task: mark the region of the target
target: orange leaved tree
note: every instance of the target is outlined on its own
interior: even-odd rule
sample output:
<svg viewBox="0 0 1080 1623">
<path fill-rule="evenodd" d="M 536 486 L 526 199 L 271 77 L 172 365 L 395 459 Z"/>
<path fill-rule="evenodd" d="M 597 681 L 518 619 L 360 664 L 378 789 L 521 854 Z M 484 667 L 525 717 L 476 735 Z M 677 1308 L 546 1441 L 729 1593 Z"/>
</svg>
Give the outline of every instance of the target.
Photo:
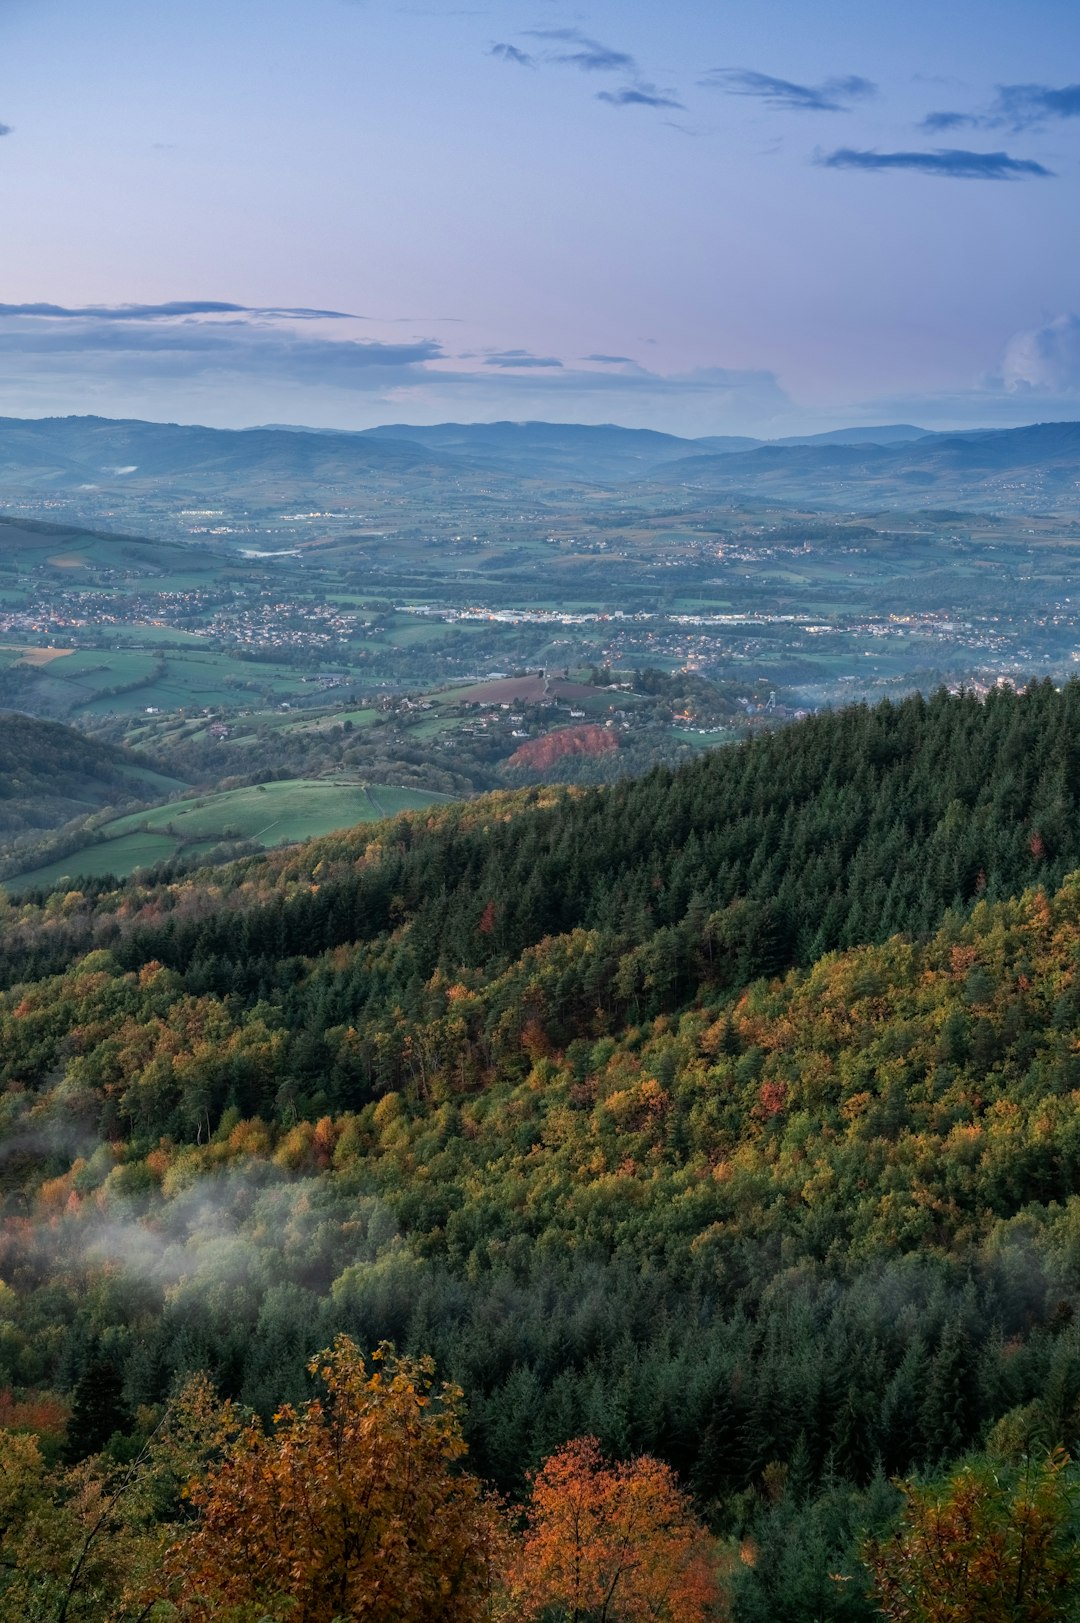
<svg viewBox="0 0 1080 1623">
<path fill-rule="evenodd" d="M 399 1359 L 384 1347 L 368 1365 L 350 1339 L 341 1337 L 309 1367 L 321 1382 L 325 1395 L 275 1415 L 273 1428 L 250 1424 L 218 1465 L 190 1496 L 202 1513 L 196 1532 L 174 1547 L 170 1560 L 178 1581 L 180 1617 L 234 1623 L 287 1617 L 290 1623 L 333 1623 L 337 1618 L 380 1623 L 470 1623 L 489 1616 L 505 1560 L 507 1540 L 498 1510 L 473 1477 L 454 1468 L 465 1449 L 460 1430 L 460 1390 L 446 1385 L 434 1393 L 432 1361 Z"/>
<path fill-rule="evenodd" d="M 1018 1468 L 981 1460 L 962 1468 L 946 1482 L 927 1485 L 901 1484 L 906 1501 L 900 1527 L 888 1541 L 869 1543 L 862 1552 L 872 1574 L 882 1616 L 894 1623 L 1064 1623 L 1077 1617 L 1080 1595 L 1076 1490 L 1067 1454 L 1059 1450 L 1041 1461 L 1024 1461 Z"/>
<path fill-rule="evenodd" d="M 526 1533 L 512 1572 L 512 1593 L 522 1616 L 562 1623 L 702 1623 L 716 1603 L 716 1585 L 708 1538 L 667 1465 L 647 1456 L 627 1463 L 606 1464 L 595 1437 L 574 1440 L 550 1457 L 534 1476 Z"/>
</svg>

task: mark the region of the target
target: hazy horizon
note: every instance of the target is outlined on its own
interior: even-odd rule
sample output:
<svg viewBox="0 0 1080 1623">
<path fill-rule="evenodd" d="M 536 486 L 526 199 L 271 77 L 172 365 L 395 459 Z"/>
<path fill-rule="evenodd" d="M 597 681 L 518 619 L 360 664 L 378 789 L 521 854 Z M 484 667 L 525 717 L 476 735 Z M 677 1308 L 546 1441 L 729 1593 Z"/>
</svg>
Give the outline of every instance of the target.
<svg viewBox="0 0 1080 1623">
<path fill-rule="evenodd" d="M 518 427 L 593 428 L 650 432 L 689 440 L 739 436 L 684 433 L 661 422 L 629 423 L 610 418 L 592 421 L 576 418 L 490 416 L 469 418 L 431 417 L 427 419 L 383 419 L 358 427 L 332 423 L 261 421 L 215 424 L 200 418 L 144 417 L 127 414 L 71 411 L 53 412 L 1 413 L 0 421 L 46 422 L 82 418 L 137 422 L 152 426 L 220 428 L 236 432 L 271 431 L 275 432 L 360 434 L 397 427 L 401 429 L 512 426 Z M 960 423 L 950 430 L 904 422 L 838 420 L 832 425 L 769 435 L 750 435 L 743 436 L 766 444 L 771 440 L 829 435 L 847 430 L 867 430 L 903 427 L 921 429 L 929 436 L 940 433 L 970 434 L 1033 427 L 1050 427 L 1080 421 L 1080 401 L 1074 417 L 1055 419 L 1032 419 L 1010 424 L 979 422 Z"/>
</svg>

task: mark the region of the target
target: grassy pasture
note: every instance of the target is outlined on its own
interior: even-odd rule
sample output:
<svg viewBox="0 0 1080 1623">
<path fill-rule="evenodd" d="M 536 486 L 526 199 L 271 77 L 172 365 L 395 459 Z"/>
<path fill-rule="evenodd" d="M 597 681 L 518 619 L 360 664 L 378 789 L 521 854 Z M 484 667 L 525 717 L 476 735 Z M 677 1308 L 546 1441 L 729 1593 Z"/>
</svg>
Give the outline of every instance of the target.
<svg viewBox="0 0 1080 1623">
<path fill-rule="evenodd" d="M 14 644 L 0 645 L 4 654 L 14 654 L 19 657 L 4 662 L 34 667 L 39 667 L 47 665 L 58 659 L 71 655 L 75 651 L 70 648 L 59 648 L 40 646 L 29 646 Z"/>
<path fill-rule="evenodd" d="M 224 839 L 240 837 L 268 847 L 317 837 L 337 830 L 446 802 L 451 797 L 414 789 L 321 779 L 293 779 L 177 800 L 118 818 L 104 826 L 107 839 L 41 868 L 3 882 L 12 891 L 52 884 L 62 877 L 93 877 L 107 874 L 126 875 L 184 852 L 207 851 Z"/>
<path fill-rule="evenodd" d="M 15 892 L 30 888 L 51 886 L 63 878 L 70 878 L 74 886 L 79 878 L 95 878 L 107 875 L 123 877 L 141 867 L 151 866 L 174 856 L 180 842 L 162 833 L 133 832 L 127 835 L 84 848 L 38 869 L 3 881 L 4 889 Z"/>
<path fill-rule="evenodd" d="M 15 648 L 0 651 L 0 663 L 19 663 L 49 670 L 49 702 L 63 704 L 84 718 L 111 714 L 136 716 L 151 706 L 162 711 L 225 707 L 233 709 L 243 700 L 248 684 L 256 684 L 261 691 L 283 696 L 297 693 L 299 683 L 296 673 L 283 666 L 243 660 L 231 654 L 210 649 L 193 638 L 189 647 L 134 646 L 133 642 L 116 647 L 68 650 Z M 137 641 L 156 643 L 158 639 L 145 634 Z"/>
<path fill-rule="evenodd" d="M 405 812 L 421 810 L 428 806 L 450 803 L 453 797 L 429 791 L 423 791 L 409 788 L 380 785 L 369 785 L 367 791 L 369 798 L 375 807 L 378 817 L 393 817 Z"/>
<path fill-rule="evenodd" d="M 448 798 L 431 793 L 328 779 L 294 779 L 216 792 L 172 802 L 126 816 L 107 826 L 119 835 L 141 828 L 175 832 L 182 838 L 221 838 L 230 832 L 269 845 L 313 837 L 408 809 L 415 809 Z"/>
</svg>

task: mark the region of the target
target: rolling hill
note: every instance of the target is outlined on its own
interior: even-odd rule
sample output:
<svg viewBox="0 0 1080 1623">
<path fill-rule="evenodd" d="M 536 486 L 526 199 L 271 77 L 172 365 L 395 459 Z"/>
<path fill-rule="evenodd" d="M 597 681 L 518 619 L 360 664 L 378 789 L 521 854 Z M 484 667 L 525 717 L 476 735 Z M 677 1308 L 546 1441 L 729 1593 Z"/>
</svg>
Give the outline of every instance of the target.
<svg viewBox="0 0 1080 1623">
<path fill-rule="evenodd" d="M 744 436 L 714 436 L 690 439 L 645 429 L 630 429 L 611 424 L 592 425 L 507 421 L 469 424 L 448 423 L 428 426 L 388 425 L 364 431 L 366 437 L 389 443 L 410 441 L 441 453 L 501 467 L 510 472 L 553 478 L 567 477 L 588 482 L 630 479 L 692 453 L 732 454 L 752 451 L 767 442 Z M 777 444 L 886 444 L 921 437 L 926 432 L 907 424 L 837 430 L 773 442 Z"/>
<path fill-rule="evenodd" d="M 440 454 L 500 467 L 512 473 L 598 482 L 639 477 L 663 462 L 683 457 L 697 449 L 696 441 L 650 430 L 624 428 L 617 425 L 591 425 L 508 421 L 470 424 L 448 423 L 430 426 L 386 425 L 365 431 L 363 437 L 370 442 L 389 444 L 410 442 Z M 753 439 L 736 437 L 723 442 L 722 449 L 750 449 L 761 443 Z M 709 441 L 709 449 L 721 449 L 721 444 Z"/>
<path fill-rule="evenodd" d="M 0 562 L 13 567 L 16 573 L 44 565 L 62 571 L 77 582 L 80 571 L 89 568 L 111 569 L 129 578 L 162 576 L 166 574 L 189 575 L 202 571 L 208 573 L 221 565 L 221 556 L 197 541 L 178 543 L 136 535 L 108 532 L 72 524 L 62 524 L 0 514 Z"/>
<path fill-rule="evenodd" d="M 51 829 L 109 806 L 119 807 L 153 800 L 184 785 L 154 769 L 152 763 L 127 750 L 90 739 L 70 726 L 18 714 L 0 712 L 0 843 L 7 843 L 17 836 Z"/>
</svg>

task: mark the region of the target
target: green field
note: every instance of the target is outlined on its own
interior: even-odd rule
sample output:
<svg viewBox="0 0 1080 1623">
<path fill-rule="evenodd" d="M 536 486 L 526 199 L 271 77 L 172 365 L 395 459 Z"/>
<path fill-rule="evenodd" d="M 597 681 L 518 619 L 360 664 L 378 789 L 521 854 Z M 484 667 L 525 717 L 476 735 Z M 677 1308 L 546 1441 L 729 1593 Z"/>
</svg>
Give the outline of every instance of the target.
<svg viewBox="0 0 1080 1623">
<path fill-rule="evenodd" d="M 137 715 L 152 707 L 163 712 L 181 709 L 232 708 L 257 694 L 291 696 L 299 686 L 297 674 L 286 666 L 245 660 L 225 652 L 201 646 L 193 637 L 189 646 L 162 648 L 119 647 L 106 649 L 82 648 L 47 659 L 35 659 L 39 687 L 57 708 L 82 719 L 111 715 Z M 3 663 L 30 663 L 23 649 L 0 650 Z"/>
<path fill-rule="evenodd" d="M 74 885 L 81 879 L 112 875 L 123 877 L 140 868 L 151 867 L 174 856 L 179 848 L 180 841 L 165 834 L 136 832 L 89 846 L 33 871 L 7 879 L 2 882 L 5 889 L 14 892 L 37 887 L 48 888 L 63 879 L 70 879 Z"/>
<path fill-rule="evenodd" d="M 3 881 L 9 891 L 50 885 L 63 878 L 95 877 L 111 873 L 121 877 L 179 854 L 204 853 L 222 841 L 243 839 L 268 847 L 313 838 L 345 828 L 446 802 L 450 797 L 416 789 L 319 779 L 293 779 L 176 800 L 116 819 L 105 826 L 106 839 L 48 865 Z"/>
<path fill-rule="evenodd" d="M 379 718 L 379 712 L 372 708 L 361 708 L 342 711 L 320 716 L 310 720 L 295 720 L 285 722 L 280 730 L 288 732 L 320 732 L 329 730 L 346 722 L 352 722 L 355 728 L 364 728 L 372 725 Z"/>
</svg>

